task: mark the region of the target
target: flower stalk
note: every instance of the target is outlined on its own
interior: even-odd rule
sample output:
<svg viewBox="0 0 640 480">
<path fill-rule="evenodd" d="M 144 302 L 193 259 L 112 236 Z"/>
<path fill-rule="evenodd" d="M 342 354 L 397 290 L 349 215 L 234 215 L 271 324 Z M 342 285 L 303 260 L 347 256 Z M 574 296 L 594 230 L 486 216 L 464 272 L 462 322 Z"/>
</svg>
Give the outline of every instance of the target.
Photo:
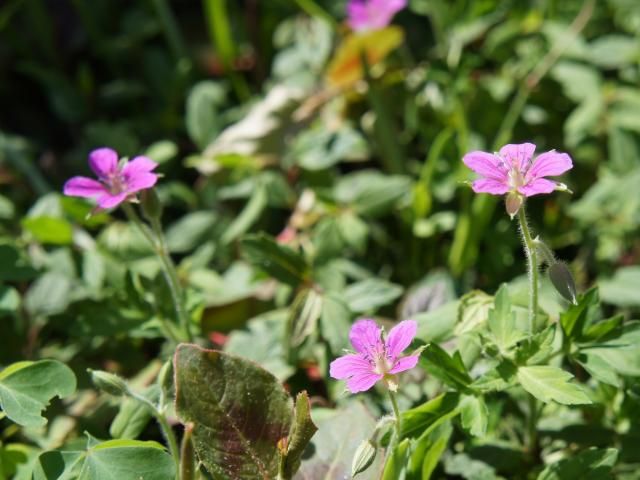
<svg viewBox="0 0 640 480">
<path fill-rule="evenodd" d="M 151 230 L 142 220 L 129 203 L 123 203 L 123 209 L 127 217 L 138 229 L 143 235 L 152 248 L 160 261 L 164 278 L 170 291 L 172 301 L 177 318 L 182 331 L 180 336 L 183 338 L 178 338 L 173 331 L 173 327 L 165 323 L 163 328 L 168 336 L 176 343 L 183 339 L 187 341 L 192 341 L 192 337 L 187 313 L 184 306 L 184 295 L 179 282 L 175 266 L 169 254 L 159 220 L 156 218 L 151 220 L 152 226 Z"/>
<path fill-rule="evenodd" d="M 538 267 L 537 250 L 529 228 L 526 216 L 525 207 L 524 203 L 518 212 L 518 218 L 523 240 L 524 247 L 527 258 L 527 265 L 529 281 L 529 292 L 528 323 L 530 336 L 535 332 L 536 324 L 536 316 L 538 308 L 538 275 L 539 271 Z"/>
</svg>

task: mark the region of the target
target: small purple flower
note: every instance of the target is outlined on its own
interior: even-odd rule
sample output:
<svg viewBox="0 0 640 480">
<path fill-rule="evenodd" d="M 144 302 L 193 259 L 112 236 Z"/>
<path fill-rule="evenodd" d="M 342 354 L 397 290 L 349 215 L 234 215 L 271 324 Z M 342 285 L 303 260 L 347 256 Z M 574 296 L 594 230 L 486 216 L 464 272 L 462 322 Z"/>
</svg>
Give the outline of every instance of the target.
<svg viewBox="0 0 640 480">
<path fill-rule="evenodd" d="M 330 366 L 330 376 L 336 379 L 346 379 L 348 389 L 353 393 L 365 391 L 372 387 L 380 380 L 384 380 L 390 390 L 396 391 L 397 383 L 394 374 L 413 368 L 418 362 L 419 354 L 402 357 L 399 356 L 411 343 L 416 334 L 417 324 L 414 320 L 404 320 L 391 329 L 385 341 L 382 336 L 382 329 L 371 319 L 360 319 L 352 326 L 349 336 L 351 342 L 357 353 L 345 355 L 333 361 Z"/>
<path fill-rule="evenodd" d="M 157 163 L 144 156 L 138 156 L 120 167 L 118 163 L 118 155 L 112 148 L 99 148 L 89 153 L 89 165 L 98 178 L 98 180 L 80 176 L 73 177 L 64 184 L 64 195 L 97 199 L 98 207 L 102 209 L 108 209 L 113 208 L 134 195 L 139 191 L 152 187 L 157 181 L 158 175 L 152 172 L 157 167 Z"/>
<path fill-rule="evenodd" d="M 534 159 L 535 144 L 530 143 L 510 144 L 503 146 L 498 153 L 492 154 L 487 152 L 477 151 L 470 152 L 464 156 L 463 161 L 470 169 L 482 176 L 472 183 L 472 189 L 477 193 L 487 193 L 495 195 L 502 195 L 507 194 L 507 211 L 513 218 L 526 197 L 542 194 L 548 194 L 555 190 L 567 190 L 565 185 L 542 177 L 560 175 L 572 168 L 572 161 L 568 154 L 552 150 L 541 154 Z"/>
<path fill-rule="evenodd" d="M 388 25 L 396 13 L 406 7 L 408 0 L 350 0 L 347 9 L 349 26 L 355 31 L 362 31 L 382 29 Z"/>
</svg>

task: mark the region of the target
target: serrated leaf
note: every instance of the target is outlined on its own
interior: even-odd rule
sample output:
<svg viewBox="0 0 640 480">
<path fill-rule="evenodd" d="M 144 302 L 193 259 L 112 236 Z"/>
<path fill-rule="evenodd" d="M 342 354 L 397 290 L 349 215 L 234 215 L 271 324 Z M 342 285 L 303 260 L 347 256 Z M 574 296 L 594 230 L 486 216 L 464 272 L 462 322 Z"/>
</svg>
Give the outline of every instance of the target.
<svg viewBox="0 0 640 480">
<path fill-rule="evenodd" d="M 45 409 L 51 399 L 56 396 L 64 398 L 75 392 L 76 386 L 76 377 L 69 367 L 57 361 L 51 360 L 44 360 L 35 362 L 20 362 L 11 365 L 0 372 L 0 406 L 9 419 L 23 426 L 40 426 L 46 424 L 47 420 L 41 416 L 41 412 Z"/>
<path fill-rule="evenodd" d="M 598 288 L 592 288 L 584 294 L 580 296 L 576 305 L 570 305 L 566 312 L 562 313 L 560 317 L 560 322 L 566 335 L 571 338 L 580 338 L 587 320 L 587 317 L 589 309 L 598 303 Z"/>
<path fill-rule="evenodd" d="M 531 365 L 542 362 L 551 354 L 556 330 L 556 324 L 553 324 L 529 338 L 524 339 L 517 348 L 515 357 L 518 364 L 522 365 L 527 364 Z"/>
<path fill-rule="evenodd" d="M 241 240 L 242 251 L 244 255 L 250 263 L 284 283 L 294 286 L 303 281 L 306 275 L 307 267 L 305 260 L 300 254 L 289 247 L 279 244 L 271 238 L 263 234 L 259 235 L 250 235 Z"/>
<path fill-rule="evenodd" d="M 518 368 L 517 376 L 518 380 L 524 389 L 540 400 L 546 403 L 553 401 L 566 405 L 583 404 L 588 404 L 592 403 L 589 398 L 580 386 L 569 382 L 573 375 L 559 368 L 550 366 L 523 366 Z"/>
<path fill-rule="evenodd" d="M 492 335 L 492 338 L 502 354 L 504 354 L 516 343 L 525 336 L 525 333 L 516 328 L 515 314 L 511 309 L 511 304 L 507 287 L 504 283 L 496 294 L 494 301 L 494 308 L 488 311 L 488 325 Z"/>
<path fill-rule="evenodd" d="M 640 350 L 637 348 L 640 343 L 640 322 L 633 321 L 611 332 L 598 343 L 584 346 L 580 351 L 585 354 L 591 357 L 598 357 L 611 369 L 622 375 L 631 376 L 640 376 Z"/>
<path fill-rule="evenodd" d="M 420 363 L 423 368 L 432 375 L 441 380 L 446 384 L 458 390 L 467 390 L 472 381 L 470 377 L 459 353 L 456 351 L 452 357 L 446 351 L 436 344 L 431 343 L 421 352 Z"/>
<path fill-rule="evenodd" d="M 474 290 L 464 295 L 460 300 L 458 310 L 458 317 L 454 331 L 456 335 L 461 335 L 473 330 L 482 325 L 487 321 L 489 314 L 489 310 L 493 303 L 492 297 L 483 292 L 478 290 Z"/>
<path fill-rule="evenodd" d="M 277 443 L 289 435 L 292 422 L 292 401 L 282 386 L 273 375 L 248 360 L 221 352 L 203 349 L 194 345 L 182 344 L 177 348 L 174 360 L 176 385 L 176 412 L 183 423 L 193 422 L 194 426 L 193 433 L 194 448 L 200 460 L 209 472 L 224 479 L 243 478 L 276 478 L 280 456 Z"/>
</svg>

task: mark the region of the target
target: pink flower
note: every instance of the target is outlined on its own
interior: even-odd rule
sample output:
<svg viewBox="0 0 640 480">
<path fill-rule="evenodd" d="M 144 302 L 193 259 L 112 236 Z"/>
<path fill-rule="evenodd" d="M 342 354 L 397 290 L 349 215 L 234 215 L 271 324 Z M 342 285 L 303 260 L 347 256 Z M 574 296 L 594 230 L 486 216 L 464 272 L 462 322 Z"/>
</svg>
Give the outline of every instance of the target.
<svg viewBox="0 0 640 480">
<path fill-rule="evenodd" d="M 367 319 L 357 320 L 352 327 L 349 336 L 352 344 L 357 353 L 345 355 L 333 361 L 330 366 L 330 376 L 336 379 L 346 379 L 348 389 L 353 393 L 369 390 L 378 380 L 383 380 L 391 390 L 397 390 L 397 382 L 394 375 L 400 372 L 413 368 L 418 362 L 419 354 L 402 357 L 399 356 L 409 345 L 416 335 L 417 323 L 412 320 L 405 320 L 393 327 L 384 342 L 382 336 L 382 329 L 373 320 Z"/>
<path fill-rule="evenodd" d="M 389 25 L 394 15 L 399 11 L 406 7 L 407 0 L 350 0 L 347 9 L 349 26 L 355 31 L 361 31 L 381 29 Z"/>
<path fill-rule="evenodd" d="M 521 144 L 508 144 L 501 148 L 499 152 L 495 154 L 479 151 L 470 152 L 464 156 L 463 161 L 469 168 L 483 177 L 473 181 L 472 188 L 477 193 L 487 193 L 495 195 L 502 195 L 509 192 L 522 194 L 527 197 L 534 195 L 552 193 L 556 188 L 567 189 L 563 185 L 542 177 L 560 175 L 573 167 L 572 160 L 566 153 L 559 153 L 553 150 L 544 153 L 533 159 L 536 146 L 530 142 Z"/>
<path fill-rule="evenodd" d="M 68 196 L 95 198 L 100 209 L 109 209 L 115 207 L 133 196 L 139 191 L 152 187 L 157 181 L 158 175 L 152 172 L 158 164 L 143 156 L 139 156 L 120 167 L 118 163 L 118 154 L 110 148 L 99 148 L 89 153 L 89 165 L 98 178 L 98 180 L 80 176 L 73 177 L 64 184 L 64 194 Z"/>
</svg>

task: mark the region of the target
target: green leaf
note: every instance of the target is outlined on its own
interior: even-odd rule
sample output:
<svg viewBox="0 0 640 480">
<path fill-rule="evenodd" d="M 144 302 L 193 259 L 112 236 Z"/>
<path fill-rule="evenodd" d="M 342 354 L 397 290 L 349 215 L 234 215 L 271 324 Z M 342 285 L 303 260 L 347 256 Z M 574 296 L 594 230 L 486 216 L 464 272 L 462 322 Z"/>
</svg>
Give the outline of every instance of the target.
<svg viewBox="0 0 640 480">
<path fill-rule="evenodd" d="M 447 446 L 453 431 L 451 422 L 442 422 L 439 426 L 423 435 L 416 441 L 409 460 L 407 478 L 425 480 L 429 480 Z"/>
<path fill-rule="evenodd" d="M 607 69 L 619 68 L 636 62 L 640 56 L 640 43 L 636 37 L 618 34 L 602 35 L 592 42 L 589 47 L 589 58 L 591 62 L 600 67 Z"/>
<path fill-rule="evenodd" d="M 624 319 L 624 314 L 618 314 L 608 319 L 599 321 L 588 326 L 585 330 L 583 337 L 583 341 L 595 341 L 604 337 L 620 327 Z"/>
<path fill-rule="evenodd" d="M 459 353 L 457 351 L 452 357 L 446 351 L 436 344 L 433 343 L 426 346 L 421 355 L 420 359 L 420 363 L 423 368 L 432 375 L 441 380 L 446 384 L 458 390 L 467 391 L 472 381 L 470 377 Z"/>
<path fill-rule="evenodd" d="M 224 102 L 226 98 L 226 92 L 224 86 L 212 81 L 202 81 L 194 86 L 188 94 L 186 108 L 186 128 L 190 138 L 200 149 L 204 149 L 215 137 L 221 130 L 223 123 L 219 117 L 218 109 Z"/>
<path fill-rule="evenodd" d="M 174 480 L 176 467 L 175 462 L 162 446 L 156 442 L 131 440 L 110 440 L 99 444 L 90 438 L 87 451 L 47 451 L 40 455 L 34 468 L 34 480 L 150 480 Z"/>
<path fill-rule="evenodd" d="M 426 343 L 439 343 L 448 340 L 453 336 L 460 301 L 449 301 L 443 305 L 432 310 L 412 316 L 418 324 L 418 329 L 416 337 Z"/>
<path fill-rule="evenodd" d="M 470 384 L 473 389 L 484 393 L 488 392 L 505 390 L 513 385 L 517 372 L 517 367 L 510 359 L 503 359 L 496 366 Z"/>
<path fill-rule="evenodd" d="M 366 170 L 342 176 L 335 187 L 335 198 L 340 203 L 352 206 L 356 214 L 364 216 L 377 217 L 387 213 L 399 199 L 410 191 L 411 179 L 407 177 L 398 175 L 386 175 L 376 171 Z"/>
<path fill-rule="evenodd" d="M 72 241 L 72 228 L 70 223 L 61 218 L 46 216 L 41 216 L 37 217 L 27 217 L 22 220 L 22 227 L 30 233 L 38 241 L 45 244 L 64 245 L 69 245 Z"/>
<path fill-rule="evenodd" d="M 488 324 L 494 341 L 503 355 L 516 343 L 525 336 L 525 333 L 516 329 L 515 313 L 511 311 L 511 303 L 509 297 L 507 285 L 503 284 L 499 289 L 495 297 L 493 309 L 489 310 L 488 320 Z"/>
<path fill-rule="evenodd" d="M 517 363 L 520 365 L 530 364 L 528 365 L 544 362 L 552 352 L 556 329 L 556 324 L 553 324 L 529 338 L 524 339 L 517 347 L 515 358 Z"/>
<path fill-rule="evenodd" d="M 577 305 L 570 305 L 566 312 L 562 313 L 560 317 L 560 322 L 566 335 L 571 338 L 580 338 L 581 336 L 588 317 L 589 308 L 597 306 L 598 302 L 598 288 L 592 288 L 584 294 L 579 297 Z"/>
<path fill-rule="evenodd" d="M 445 459 L 444 471 L 448 474 L 454 476 L 459 476 L 468 480 L 497 480 L 502 477 L 497 476 L 494 468 L 488 464 L 480 460 L 471 457 L 465 453 L 461 453 L 450 456 Z"/>
<path fill-rule="evenodd" d="M 349 285 L 344 292 L 344 297 L 348 305 L 350 310 L 356 313 L 370 312 L 374 312 L 380 307 L 388 304 L 402 295 L 403 290 L 401 286 L 376 278 L 369 278 Z"/>
<path fill-rule="evenodd" d="M 318 430 L 311 442 L 310 448 L 306 451 L 311 455 L 305 457 L 302 461 L 301 469 L 295 478 L 304 480 L 349 478 L 353 459 L 358 447 L 362 442 L 370 437 L 376 426 L 376 420 L 366 408 L 357 400 L 340 410 L 313 409 L 314 422 L 318 425 Z M 358 475 L 357 479 L 369 479 L 380 478 L 382 467 L 381 462 L 383 455 L 378 454 L 367 470 L 365 474 Z"/>
<path fill-rule="evenodd" d="M 603 302 L 608 303 L 622 307 L 636 307 L 640 306 L 640 295 L 638 295 L 638 285 L 640 285 L 640 266 L 620 267 L 610 279 L 604 279 L 599 281 L 600 294 Z"/>
<path fill-rule="evenodd" d="M 633 321 L 613 331 L 605 337 L 606 341 L 601 341 L 596 344 L 590 344 L 582 348 L 580 351 L 590 357 L 598 357 L 611 369 L 622 375 L 633 376 L 640 376 L 640 349 L 637 348 L 640 343 L 640 321 Z"/>
<path fill-rule="evenodd" d="M 283 466 L 284 478 L 290 478 L 299 469 L 304 451 L 307 446 L 318 429 L 311 419 L 309 398 L 305 390 L 296 396 L 294 419 L 292 430 L 288 438 L 287 442 L 286 454 L 283 459 Z"/>
<path fill-rule="evenodd" d="M 122 400 L 120 406 L 118 413 L 111 424 L 109 432 L 111 436 L 117 439 L 134 439 L 139 436 L 152 418 L 152 415 L 147 405 L 138 400 L 126 397 Z M 159 395 L 159 388 L 154 385 L 149 388 L 143 395 L 153 402 L 157 402 Z"/>
<path fill-rule="evenodd" d="M 200 460 L 209 472 L 222 478 L 273 478 L 277 475 L 280 455 L 277 443 L 290 434 L 292 403 L 289 396 L 274 376 L 254 363 L 244 359 L 217 351 L 203 349 L 194 345 L 182 344 L 177 347 L 174 361 L 176 385 L 176 412 L 183 423 L 192 422 L 194 447 Z"/>
<path fill-rule="evenodd" d="M 402 417 L 402 437 L 417 437 L 426 434 L 436 428 L 443 422 L 452 418 L 460 412 L 460 395 L 457 393 L 449 392 L 440 395 L 432 399 L 417 407 L 405 411 L 401 413 Z"/>
<path fill-rule="evenodd" d="M 403 477 L 403 473 L 406 467 L 408 452 L 409 454 L 410 439 L 406 438 L 397 444 L 394 450 L 388 454 L 388 456 L 381 480 L 396 480 Z"/>
<path fill-rule="evenodd" d="M 72 283 L 69 277 L 55 272 L 48 272 L 37 279 L 30 287 L 24 298 L 25 309 L 34 316 L 40 315 L 45 316 L 52 315 L 63 312 L 67 307 L 71 300 Z"/>
<path fill-rule="evenodd" d="M 588 404 L 593 403 L 579 385 L 568 382 L 573 376 L 569 373 L 559 368 L 550 366 L 523 366 L 518 368 L 517 378 L 524 389 L 540 400 L 546 403 L 553 401 L 566 405 L 581 404 Z"/>
<path fill-rule="evenodd" d="M 460 335 L 473 330 L 482 325 L 486 322 L 489 316 L 489 310 L 493 303 L 493 298 L 482 291 L 474 290 L 464 295 L 460 300 L 458 310 L 458 315 L 455 331 L 456 335 Z"/>
<path fill-rule="evenodd" d="M 288 322 L 288 331 L 289 341 L 292 346 L 296 347 L 302 344 L 307 337 L 317 330 L 317 326 L 318 320 L 322 312 L 323 297 L 312 288 L 300 291 L 296 297 L 290 310 L 290 314 Z"/>
<path fill-rule="evenodd" d="M 191 251 L 200 245 L 207 239 L 211 237 L 217 217 L 214 213 L 207 211 L 200 211 L 188 214 L 184 216 L 174 224 L 170 225 L 166 232 L 166 239 L 167 245 L 170 251 L 176 253 L 183 253 Z"/>
<path fill-rule="evenodd" d="M 602 449 L 594 448 L 590 448 L 570 457 L 549 465 L 538 475 L 537 480 L 560 480 L 571 479 L 594 480 L 607 480 L 612 478 L 611 471 L 617 460 L 618 456 L 618 450 L 613 448 Z"/>
<path fill-rule="evenodd" d="M 249 230 L 249 229 L 258 219 L 267 206 L 267 192 L 266 188 L 263 184 L 259 184 L 252 194 L 248 202 L 245 206 L 242 211 L 227 228 L 222 235 L 221 240 L 222 244 L 228 244 Z"/>
<path fill-rule="evenodd" d="M 351 312 L 346 304 L 340 296 L 334 293 L 330 292 L 323 295 L 322 313 L 320 319 L 320 329 L 322 337 L 327 340 L 332 352 L 336 355 L 340 354 L 344 348 L 348 347 L 347 336 L 345 333 L 349 331 L 351 324 Z"/>
<path fill-rule="evenodd" d="M 576 361 L 594 378 L 599 381 L 616 387 L 620 386 L 620 381 L 615 372 L 607 362 L 601 357 L 596 355 L 580 354 L 575 357 Z"/>
<path fill-rule="evenodd" d="M 461 419 L 463 427 L 468 430 L 471 435 L 478 437 L 484 436 L 486 433 L 488 421 L 488 409 L 482 396 L 463 396 L 460 403 L 461 412 Z"/>
<path fill-rule="evenodd" d="M 304 280 L 307 270 L 307 266 L 303 257 L 297 252 L 286 246 L 278 244 L 275 240 L 263 234 L 247 236 L 241 240 L 242 251 L 244 255 L 250 263 L 282 282 L 295 286 Z"/>
<path fill-rule="evenodd" d="M 3 265 L 0 269 L 0 281 L 21 281 L 28 280 L 36 276 L 37 273 L 35 269 L 31 267 L 27 258 L 15 247 L 11 245 L 0 245 L 0 265 Z"/>
<path fill-rule="evenodd" d="M 296 370 L 287 363 L 284 346 L 284 330 L 286 325 L 287 317 L 285 310 L 275 310 L 251 319 L 247 324 L 248 330 L 235 330 L 231 332 L 223 349 L 228 353 L 242 356 L 257 363 L 281 381 L 288 379 Z"/>
<path fill-rule="evenodd" d="M 0 372 L 0 406 L 10 420 L 24 426 L 40 426 L 46 424 L 47 420 L 40 415 L 54 396 L 64 398 L 75 392 L 76 386 L 76 379 L 74 373 L 65 365 L 55 360 L 43 360 L 35 362 L 21 362 L 10 365 Z"/>
<path fill-rule="evenodd" d="M 0 285 L 0 316 L 10 314 L 8 315 L 12 315 L 17 312 L 20 306 L 20 296 L 18 292 L 15 288 L 8 286 Z"/>
</svg>

